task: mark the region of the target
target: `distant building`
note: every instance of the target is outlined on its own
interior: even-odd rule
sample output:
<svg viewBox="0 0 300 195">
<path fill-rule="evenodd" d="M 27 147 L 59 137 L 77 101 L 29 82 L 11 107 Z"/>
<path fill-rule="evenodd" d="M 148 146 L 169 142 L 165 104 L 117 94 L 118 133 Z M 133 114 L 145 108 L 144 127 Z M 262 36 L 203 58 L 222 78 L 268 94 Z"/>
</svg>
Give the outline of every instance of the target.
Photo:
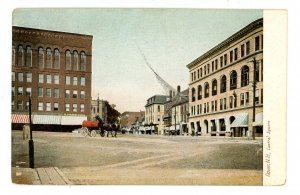
<svg viewBox="0 0 300 195">
<path fill-rule="evenodd" d="M 104 123 L 107 123 L 107 101 L 103 100 L 100 100 L 98 96 L 97 100 L 92 100 L 91 103 L 91 114 L 90 118 L 91 120 L 95 120 L 95 117 L 98 116 L 102 119 Z"/>
<path fill-rule="evenodd" d="M 170 97 L 166 95 L 154 95 L 147 100 L 147 104 L 145 106 L 146 111 L 145 114 L 145 126 L 148 126 L 147 131 L 151 131 L 149 132 L 152 133 L 159 134 L 159 135 L 164 133 L 163 128 L 163 122 L 164 108 L 164 104 L 171 99 L 170 98 Z"/>
<path fill-rule="evenodd" d="M 91 85 L 92 63 L 92 44 L 93 36 L 89 35 L 78 34 L 38 29 L 20 27 L 14 26 L 12 29 L 12 96 L 11 102 L 12 114 L 12 124 L 21 124 L 28 123 L 29 97 L 31 95 L 33 124 L 40 125 L 81 125 L 82 121 L 90 117 L 91 108 Z"/>
<path fill-rule="evenodd" d="M 122 128 L 126 128 L 130 129 L 130 128 L 134 127 L 135 123 L 136 125 L 137 119 L 144 118 L 145 114 L 145 112 L 144 111 L 134 112 L 127 111 L 123 113 L 122 113 L 120 117 L 120 127 Z"/>
<path fill-rule="evenodd" d="M 190 109 L 189 123 L 190 125 L 190 131 L 195 131 L 202 135 L 217 136 L 223 136 L 227 135 L 238 136 L 251 136 L 255 127 L 257 135 L 262 135 L 263 107 L 263 18 L 253 22 L 228 38 L 187 65 L 190 75 L 189 92 L 190 101 L 189 105 Z M 256 104 L 255 115 L 255 123 L 252 122 L 253 118 L 253 104 Z M 255 98 L 253 91 L 253 82 L 256 82 Z"/>
</svg>

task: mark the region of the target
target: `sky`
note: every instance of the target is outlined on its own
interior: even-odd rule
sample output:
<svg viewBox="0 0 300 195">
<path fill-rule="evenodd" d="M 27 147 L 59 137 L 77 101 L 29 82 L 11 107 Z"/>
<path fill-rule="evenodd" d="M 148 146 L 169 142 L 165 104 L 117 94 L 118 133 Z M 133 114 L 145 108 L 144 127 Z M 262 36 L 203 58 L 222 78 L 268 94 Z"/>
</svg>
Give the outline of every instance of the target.
<svg viewBox="0 0 300 195">
<path fill-rule="evenodd" d="M 186 65 L 253 21 L 263 17 L 263 10 L 255 10 L 187 9 L 84 9 L 52 9 L 48 8 L 36 9 L 15 9 L 11 25 L 75 33 L 93 35 L 92 58 L 92 98 L 96 99 L 99 93 L 100 99 L 108 100 L 110 104 L 115 104 L 118 112 L 144 110 L 147 99 L 156 94 L 164 94 L 163 89 L 152 72 L 147 66 L 138 48 L 140 48 L 155 71 L 167 82 L 175 88 L 179 84 L 183 90 L 188 88 L 189 74 Z"/>
</svg>

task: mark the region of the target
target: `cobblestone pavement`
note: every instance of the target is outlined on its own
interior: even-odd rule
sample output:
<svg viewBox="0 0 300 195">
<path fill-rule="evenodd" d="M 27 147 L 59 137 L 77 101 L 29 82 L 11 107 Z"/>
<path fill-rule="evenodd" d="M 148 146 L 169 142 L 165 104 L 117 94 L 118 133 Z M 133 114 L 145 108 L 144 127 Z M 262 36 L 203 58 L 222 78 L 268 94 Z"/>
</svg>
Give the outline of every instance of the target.
<svg viewBox="0 0 300 195">
<path fill-rule="evenodd" d="M 121 135 L 116 138 L 108 137 L 83 137 L 79 134 L 73 133 L 33 132 L 33 137 L 35 149 L 35 167 L 57 167 L 75 184 L 213 184 L 236 185 L 242 184 L 247 185 L 262 185 L 262 168 L 263 164 L 262 149 L 262 139 L 254 140 L 237 138 L 219 137 L 164 136 L 150 135 Z M 28 167 L 28 142 L 22 140 L 22 135 L 20 131 L 12 131 L 12 167 Z"/>
</svg>

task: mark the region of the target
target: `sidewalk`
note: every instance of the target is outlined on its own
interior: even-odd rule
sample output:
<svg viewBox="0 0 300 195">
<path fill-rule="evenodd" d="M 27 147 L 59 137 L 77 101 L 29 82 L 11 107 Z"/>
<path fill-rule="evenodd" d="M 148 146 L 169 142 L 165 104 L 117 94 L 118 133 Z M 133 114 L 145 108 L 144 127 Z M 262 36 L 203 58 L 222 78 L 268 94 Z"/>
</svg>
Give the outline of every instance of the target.
<svg viewBox="0 0 300 195">
<path fill-rule="evenodd" d="M 47 185 L 72 185 L 72 181 L 71 183 L 68 178 L 61 172 L 61 170 L 56 167 L 40 168 L 33 169 L 29 168 L 26 168 L 12 167 L 12 173 L 11 171 L 12 177 L 12 182 L 18 184 L 31 184 L 40 185 L 38 184 Z"/>
</svg>

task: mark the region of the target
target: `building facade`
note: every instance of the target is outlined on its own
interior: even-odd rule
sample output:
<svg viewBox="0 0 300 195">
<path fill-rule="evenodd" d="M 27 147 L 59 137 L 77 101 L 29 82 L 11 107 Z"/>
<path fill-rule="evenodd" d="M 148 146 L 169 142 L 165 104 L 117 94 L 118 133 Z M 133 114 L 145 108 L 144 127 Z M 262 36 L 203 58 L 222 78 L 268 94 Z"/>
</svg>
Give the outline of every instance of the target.
<svg viewBox="0 0 300 195">
<path fill-rule="evenodd" d="M 98 96 L 97 100 L 92 100 L 91 103 L 91 114 L 90 118 L 91 120 L 95 120 L 95 117 L 98 116 L 102 119 L 104 123 L 107 123 L 107 101 L 103 100 L 100 100 Z"/>
<path fill-rule="evenodd" d="M 170 98 L 170 97 L 166 95 L 154 95 L 147 100 L 147 104 L 145 106 L 145 126 L 148 126 L 150 129 L 150 131 L 156 133 L 160 135 L 164 133 L 163 128 L 163 122 L 164 108 L 164 104 L 171 99 Z"/>
<path fill-rule="evenodd" d="M 233 136 L 251 136 L 255 127 L 257 135 L 262 135 L 263 92 L 263 19 L 259 19 L 248 25 L 233 35 L 187 65 L 190 77 L 189 90 L 190 95 L 189 106 L 189 130 L 194 131 L 201 135 L 220 136 L 230 135 Z M 253 119 L 253 105 L 255 102 L 255 123 L 252 123 Z M 255 97 L 253 87 L 254 82 L 256 86 Z"/>
<path fill-rule="evenodd" d="M 92 63 L 92 41 L 93 37 L 90 35 L 86 35 L 38 29 L 13 26 L 12 31 L 12 99 L 11 103 L 12 107 L 12 123 L 28 123 L 27 115 L 29 107 L 29 96 L 31 97 L 32 107 L 31 105 L 33 124 L 62 125 L 80 125 L 84 119 L 89 118 L 91 111 L 91 85 Z"/>
</svg>

